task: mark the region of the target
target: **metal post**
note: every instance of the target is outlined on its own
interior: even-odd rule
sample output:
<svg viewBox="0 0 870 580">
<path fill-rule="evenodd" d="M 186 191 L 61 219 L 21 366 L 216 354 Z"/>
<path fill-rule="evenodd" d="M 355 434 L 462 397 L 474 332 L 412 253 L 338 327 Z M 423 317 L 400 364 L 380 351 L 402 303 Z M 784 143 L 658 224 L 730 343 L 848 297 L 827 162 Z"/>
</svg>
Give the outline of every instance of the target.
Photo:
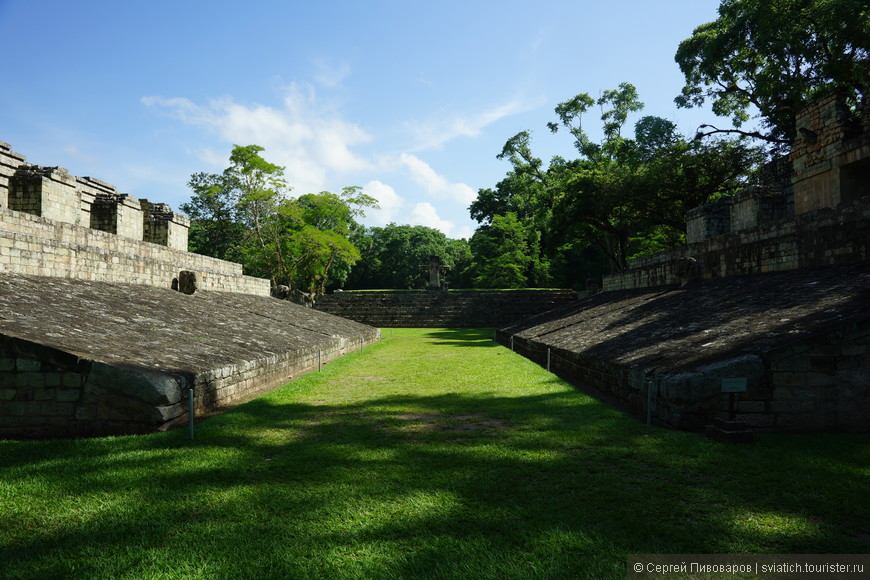
<svg viewBox="0 0 870 580">
<path fill-rule="evenodd" d="M 652 419 L 652 389 L 654 380 L 653 376 L 648 376 L 646 383 L 647 388 L 646 415 L 646 425 L 651 427 Z"/>
<path fill-rule="evenodd" d="M 188 391 L 189 419 L 189 439 L 194 441 L 194 421 L 195 417 L 194 396 L 194 391 L 191 387 Z"/>
<path fill-rule="evenodd" d="M 547 371 L 550 372 L 551 370 L 551 350 L 548 346 L 547 353 Z"/>
<path fill-rule="evenodd" d="M 514 350 L 514 337 L 515 336 L 511 335 L 510 343 L 510 347 L 513 352 Z"/>
</svg>

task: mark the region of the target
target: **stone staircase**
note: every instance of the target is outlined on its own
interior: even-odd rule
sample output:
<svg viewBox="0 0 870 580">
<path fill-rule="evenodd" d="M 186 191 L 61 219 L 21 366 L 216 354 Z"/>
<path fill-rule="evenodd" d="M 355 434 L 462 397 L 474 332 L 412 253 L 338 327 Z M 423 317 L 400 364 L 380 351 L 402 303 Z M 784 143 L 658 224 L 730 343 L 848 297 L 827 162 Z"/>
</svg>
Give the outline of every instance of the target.
<svg viewBox="0 0 870 580">
<path fill-rule="evenodd" d="M 318 299 L 315 308 L 322 311 L 376 327 L 471 328 L 475 327 L 498 328 L 576 300 L 578 293 L 569 289 L 535 289 L 531 290 L 431 291 L 346 291 L 323 296 Z"/>
</svg>

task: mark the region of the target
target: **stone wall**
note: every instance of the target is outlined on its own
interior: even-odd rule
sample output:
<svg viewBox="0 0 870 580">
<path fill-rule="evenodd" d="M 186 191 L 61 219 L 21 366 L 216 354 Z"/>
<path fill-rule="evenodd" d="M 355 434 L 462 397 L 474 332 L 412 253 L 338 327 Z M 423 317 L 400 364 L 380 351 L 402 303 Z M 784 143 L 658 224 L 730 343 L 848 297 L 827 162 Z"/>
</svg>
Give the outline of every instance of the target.
<svg viewBox="0 0 870 580">
<path fill-rule="evenodd" d="M 803 110 L 796 119 L 799 135 L 792 149 L 791 156 L 794 167 L 794 195 L 795 213 L 799 214 L 823 208 L 834 208 L 854 202 L 858 198 L 869 194 L 867 185 L 870 180 L 870 99 L 865 99 L 864 111 L 850 111 L 838 94 L 831 94 Z"/>
<path fill-rule="evenodd" d="M 440 328 L 499 327 L 570 302 L 576 301 L 578 295 L 572 290 L 521 290 L 499 291 L 471 291 L 451 290 L 447 291 L 381 291 L 339 292 L 319 298 L 314 308 L 376 327 L 421 327 Z"/>
<path fill-rule="evenodd" d="M 0 207 L 65 223 L 107 231 L 117 235 L 154 243 L 186 252 L 189 221 L 186 216 L 173 212 L 167 204 L 153 204 L 147 200 L 138 200 L 127 194 L 118 193 L 112 185 L 90 177 L 74 177 L 64 168 L 33 165 L 26 162 L 24 156 L 12 151 L 8 144 L 0 142 Z"/>
<path fill-rule="evenodd" d="M 730 233 L 731 229 L 731 214 L 732 198 L 728 197 L 692 209 L 686 214 L 687 242 L 691 244 L 703 241 L 707 239 Z"/>
<path fill-rule="evenodd" d="M 711 238 L 671 250 L 634 260 L 626 272 L 605 277 L 603 283 L 604 291 L 672 285 L 677 283 L 680 259 L 691 258 L 697 261 L 700 279 L 705 279 L 860 262 L 870 258 L 870 197 L 865 197 L 838 209 L 823 209 L 805 213 L 768 225 L 751 228 Z"/>
<path fill-rule="evenodd" d="M 105 232 L 0 208 L 0 271 L 42 276 L 137 284 L 170 288 L 182 269 L 198 272 L 199 289 L 269 295 L 270 281 L 242 275 L 241 265 L 182 251 Z"/>
<path fill-rule="evenodd" d="M 130 195 L 118 193 L 112 185 L 90 177 L 73 177 L 64 168 L 36 166 L 26 163 L 25 157 L 11 150 L 8 144 L 0 142 L 0 271 L 43 276 L 138 284 L 169 288 L 182 270 L 196 272 L 200 289 L 269 295 L 271 284 L 266 280 L 243 276 L 241 265 L 187 252 L 188 219 L 165 204 L 139 200 Z"/>
<path fill-rule="evenodd" d="M 688 246 L 632 261 L 626 273 L 606 277 L 603 284 L 605 291 L 673 284 L 685 258 L 692 258 L 699 264 L 702 279 L 862 261 L 868 258 L 868 225 L 870 221 L 870 99 L 865 99 L 863 109 L 851 111 L 838 94 L 832 94 L 808 106 L 797 117 L 798 137 L 788 158 L 779 158 L 762 169 L 756 185 L 730 197 L 690 210 L 686 216 Z"/>
<path fill-rule="evenodd" d="M 769 401 L 741 401 L 741 413 L 767 413 L 769 424 L 774 424 L 783 430 L 841 431 L 855 425 L 852 430 L 870 430 L 868 419 L 869 407 L 865 402 L 870 400 L 870 323 L 849 324 L 835 332 L 827 333 L 774 350 L 767 355 L 770 394 Z"/>
<path fill-rule="evenodd" d="M 4 142 L 0 142 L 0 207 L 4 208 L 8 208 L 8 197 L 9 181 L 21 165 L 25 163 L 26 157 L 19 153 L 12 151 L 9 144 Z"/>
<path fill-rule="evenodd" d="M 193 373 L 177 374 L 131 367 L 109 365 L 24 341 L 0 336 L 0 438 L 25 438 L 70 437 L 143 433 L 163 430 L 187 423 L 189 408 L 186 390 L 194 388 L 194 416 L 203 417 L 227 407 L 245 401 L 323 366 L 372 342 L 371 336 L 332 339 L 309 347 Z"/>
<path fill-rule="evenodd" d="M 63 168 L 57 167 L 44 167 L 29 165 L 21 165 L 9 181 L 8 208 L 16 211 L 44 217 L 48 219 L 69 223 L 78 223 L 80 218 L 81 194 L 76 187 L 76 179 Z"/>
</svg>

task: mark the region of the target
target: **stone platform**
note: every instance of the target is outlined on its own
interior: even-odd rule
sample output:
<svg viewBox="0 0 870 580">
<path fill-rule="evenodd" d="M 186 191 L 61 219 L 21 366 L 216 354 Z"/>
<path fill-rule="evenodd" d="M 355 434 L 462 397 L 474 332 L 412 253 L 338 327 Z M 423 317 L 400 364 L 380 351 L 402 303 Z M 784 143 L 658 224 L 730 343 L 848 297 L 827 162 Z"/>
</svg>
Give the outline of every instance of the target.
<svg viewBox="0 0 870 580">
<path fill-rule="evenodd" d="M 188 415 L 186 390 L 193 388 L 197 417 L 252 398 L 380 338 L 378 329 L 268 297 L 220 292 L 201 292 L 191 295 L 149 286 L 6 274 L 0 275 L 0 438 L 87 436 L 150 432 L 186 423 Z"/>
<path fill-rule="evenodd" d="M 314 308 L 376 327 L 477 328 L 493 328 L 507 325 L 522 319 L 577 300 L 577 293 L 569 289 L 532 289 L 524 290 L 376 291 L 356 291 L 340 292 L 320 297 Z"/>
<path fill-rule="evenodd" d="M 545 366 L 549 355 L 551 370 L 616 399 L 642 416 L 649 410 L 655 422 L 671 427 L 699 430 L 728 414 L 728 396 L 723 395 L 723 379 L 746 379 L 747 390 L 738 395 L 736 420 L 757 431 L 870 431 L 870 263 L 700 281 L 684 288 L 673 286 L 601 293 L 499 330 L 496 340 Z"/>
</svg>

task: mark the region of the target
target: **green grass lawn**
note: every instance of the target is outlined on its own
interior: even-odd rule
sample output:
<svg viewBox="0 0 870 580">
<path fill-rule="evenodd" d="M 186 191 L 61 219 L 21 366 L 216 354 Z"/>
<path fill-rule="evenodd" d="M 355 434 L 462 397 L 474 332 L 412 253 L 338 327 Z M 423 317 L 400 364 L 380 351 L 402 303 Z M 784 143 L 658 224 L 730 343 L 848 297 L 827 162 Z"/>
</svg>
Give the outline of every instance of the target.
<svg viewBox="0 0 870 580">
<path fill-rule="evenodd" d="M 724 446 L 694 434 L 647 427 L 581 393 L 539 367 L 490 341 L 491 331 L 469 330 L 385 329 L 385 339 L 267 395 L 197 425 L 195 442 L 188 441 L 186 429 L 148 436 L 41 442 L 0 441 L 0 578 L 624 578 L 627 553 L 866 553 L 870 544 L 870 438 L 864 435 L 761 435 L 752 446 Z"/>
</svg>

